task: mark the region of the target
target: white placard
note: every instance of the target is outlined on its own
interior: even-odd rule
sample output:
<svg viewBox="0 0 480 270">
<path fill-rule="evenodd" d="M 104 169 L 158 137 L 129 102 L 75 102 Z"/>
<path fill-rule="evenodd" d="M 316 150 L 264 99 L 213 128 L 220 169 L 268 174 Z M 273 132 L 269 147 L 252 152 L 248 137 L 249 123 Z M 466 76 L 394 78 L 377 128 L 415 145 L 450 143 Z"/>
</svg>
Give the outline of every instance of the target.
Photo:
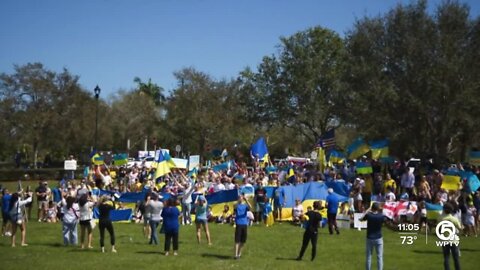
<svg viewBox="0 0 480 270">
<path fill-rule="evenodd" d="M 64 170 L 77 170 L 77 161 L 75 160 L 65 160 L 64 163 Z"/>
<path fill-rule="evenodd" d="M 362 213 L 355 213 L 354 216 L 354 228 L 359 229 L 366 229 L 367 227 L 367 221 L 360 221 L 360 219 L 365 215 Z"/>
<path fill-rule="evenodd" d="M 200 155 L 193 155 L 189 157 L 189 167 L 188 169 L 189 171 L 195 168 L 199 168 L 200 162 Z"/>
<path fill-rule="evenodd" d="M 348 215 L 342 215 L 338 214 L 336 218 L 337 222 L 339 228 L 350 229 L 350 216 Z"/>
<path fill-rule="evenodd" d="M 187 159 L 173 158 L 172 159 L 176 166 L 175 166 L 176 168 L 185 169 L 187 168 L 188 161 Z"/>
</svg>

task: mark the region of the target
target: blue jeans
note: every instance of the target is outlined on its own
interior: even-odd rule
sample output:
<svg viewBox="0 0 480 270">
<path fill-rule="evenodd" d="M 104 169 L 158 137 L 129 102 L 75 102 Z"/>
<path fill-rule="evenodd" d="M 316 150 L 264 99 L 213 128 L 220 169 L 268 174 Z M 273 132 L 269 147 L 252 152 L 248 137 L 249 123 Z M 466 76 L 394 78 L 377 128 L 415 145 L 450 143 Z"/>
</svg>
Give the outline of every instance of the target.
<svg viewBox="0 0 480 270">
<path fill-rule="evenodd" d="M 190 224 L 191 222 L 191 203 L 182 203 L 182 207 L 183 223 L 186 224 L 187 224 L 187 220 Z"/>
<path fill-rule="evenodd" d="M 77 222 L 71 223 L 69 223 L 63 222 L 63 233 L 64 245 L 68 245 L 69 244 L 73 245 L 77 245 L 78 241 L 77 230 Z"/>
<path fill-rule="evenodd" d="M 151 230 L 151 234 L 150 243 L 148 244 L 153 244 L 158 245 L 158 241 L 157 234 L 156 230 L 160 222 L 158 221 L 150 220 L 149 222 Z"/>
<path fill-rule="evenodd" d="M 376 239 L 372 240 L 367 238 L 366 241 L 366 269 L 369 270 L 371 269 L 371 258 L 373 251 L 374 247 L 376 249 L 377 257 L 377 268 L 378 270 L 382 270 L 383 268 L 383 238 Z"/>
</svg>

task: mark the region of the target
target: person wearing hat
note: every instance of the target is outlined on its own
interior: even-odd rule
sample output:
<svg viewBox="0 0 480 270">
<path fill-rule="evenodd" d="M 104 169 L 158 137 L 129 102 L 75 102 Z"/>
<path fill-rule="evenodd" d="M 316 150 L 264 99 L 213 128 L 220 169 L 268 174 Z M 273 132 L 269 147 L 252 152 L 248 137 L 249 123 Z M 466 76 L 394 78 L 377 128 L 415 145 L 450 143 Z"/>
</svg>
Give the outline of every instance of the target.
<svg viewBox="0 0 480 270">
<path fill-rule="evenodd" d="M 311 258 L 312 262 L 316 256 L 316 249 L 318 237 L 318 229 L 320 225 L 321 219 L 322 221 L 322 216 L 319 212 L 320 208 L 320 202 L 316 200 L 313 204 L 313 210 L 307 211 L 303 219 L 308 221 L 307 222 L 303 238 L 302 245 L 299 256 L 295 259 L 301 261 L 309 242 L 311 242 L 312 246 L 312 251 Z"/>
<path fill-rule="evenodd" d="M 213 244 L 211 242 L 210 234 L 208 226 L 207 211 L 208 207 L 206 198 L 202 195 L 198 195 L 196 198 L 196 203 L 195 201 L 196 207 L 195 212 L 196 234 L 198 243 L 202 242 L 201 241 L 201 230 L 202 226 L 205 232 L 208 244 L 209 245 Z"/>
<path fill-rule="evenodd" d="M 327 207 L 327 214 L 329 233 L 333 235 L 333 228 L 337 232 L 335 233 L 340 234 L 337 224 L 336 219 L 339 203 L 339 199 L 337 195 L 333 194 L 333 190 L 332 188 L 328 188 L 328 194 L 329 194 L 326 199 Z"/>
<path fill-rule="evenodd" d="M 365 214 L 361 219 L 363 221 L 367 221 L 366 258 L 366 269 L 369 270 L 371 269 L 371 258 L 374 247 L 377 254 L 377 269 L 383 269 L 383 240 L 381 228 L 385 220 L 385 217 L 382 212 L 377 202 L 374 202 L 371 207 L 367 210 Z"/>
</svg>

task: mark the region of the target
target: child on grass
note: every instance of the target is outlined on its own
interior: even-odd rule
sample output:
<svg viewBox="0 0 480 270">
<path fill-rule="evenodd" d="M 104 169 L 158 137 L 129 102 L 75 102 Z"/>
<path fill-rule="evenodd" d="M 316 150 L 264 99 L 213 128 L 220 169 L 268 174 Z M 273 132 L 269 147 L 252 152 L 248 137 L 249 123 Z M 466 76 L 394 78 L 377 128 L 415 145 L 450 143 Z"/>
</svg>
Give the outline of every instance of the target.
<svg viewBox="0 0 480 270">
<path fill-rule="evenodd" d="M 53 201 L 49 201 L 47 212 L 47 217 L 46 219 L 48 223 L 56 223 L 57 221 L 57 208 Z"/>
</svg>

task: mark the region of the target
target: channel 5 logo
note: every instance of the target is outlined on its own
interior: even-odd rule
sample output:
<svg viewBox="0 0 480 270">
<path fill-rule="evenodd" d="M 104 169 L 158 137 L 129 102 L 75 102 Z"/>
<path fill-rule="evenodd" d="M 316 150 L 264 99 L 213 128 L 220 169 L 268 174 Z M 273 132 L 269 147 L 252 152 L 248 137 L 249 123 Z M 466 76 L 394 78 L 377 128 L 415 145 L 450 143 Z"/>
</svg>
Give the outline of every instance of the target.
<svg viewBox="0 0 480 270">
<path fill-rule="evenodd" d="M 457 235 L 457 231 L 455 226 L 452 222 L 447 220 L 443 220 L 437 224 L 436 229 L 435 231 L 437 236 L 441 241 L 436 241 L 436 245 L 438 246 L 459 245 L 459 236 Z"/>
</svg>

